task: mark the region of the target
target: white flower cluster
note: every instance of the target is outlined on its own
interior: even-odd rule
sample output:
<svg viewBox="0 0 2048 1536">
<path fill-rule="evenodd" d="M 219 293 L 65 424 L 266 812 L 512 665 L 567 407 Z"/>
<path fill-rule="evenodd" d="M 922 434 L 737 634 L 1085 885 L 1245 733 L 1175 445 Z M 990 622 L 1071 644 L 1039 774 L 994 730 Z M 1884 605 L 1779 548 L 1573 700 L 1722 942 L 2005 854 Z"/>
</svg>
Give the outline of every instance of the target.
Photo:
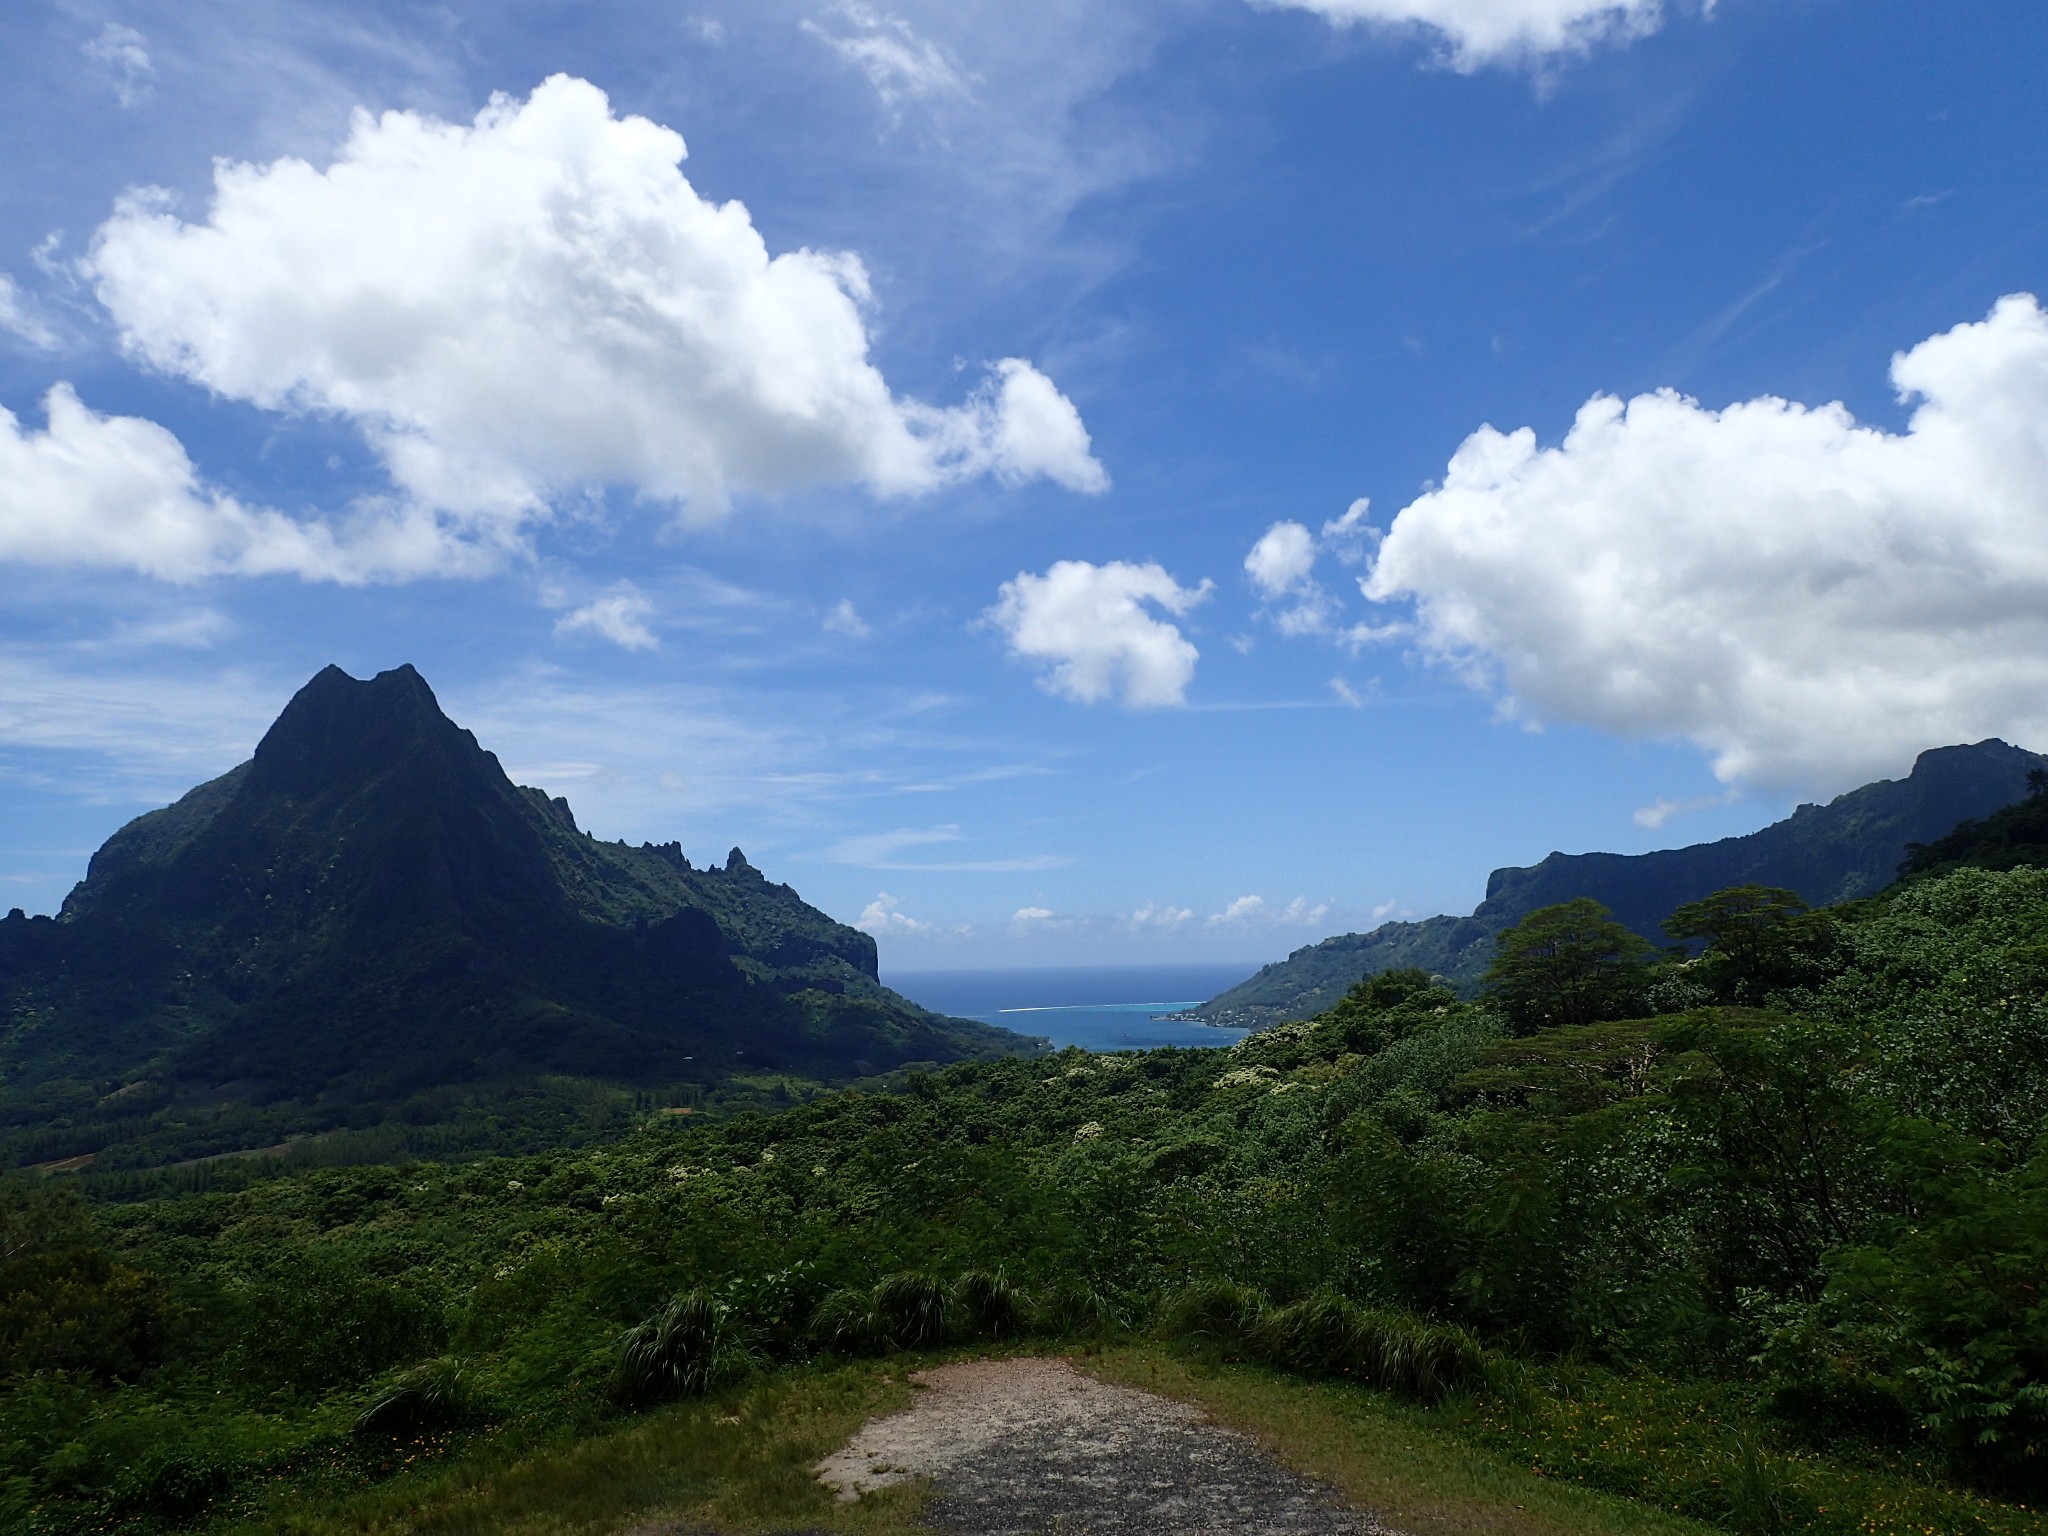
<svg viewBox="0 0 2048 1536">
<path fill-rule="evenodd" d="M 1213 1087 L 1218 1090 L 1246 1086 L 1258 1086 L 1269 1082 L 1279 1075 L 1271 1066 L 1255 1065 L 1233 1069 L 1224 1073 L 1215 1080 Z"/>
<path fill-rule="evenodd" d="M 1248 1046 L 1256 1044 L 1299 1042 L 1308 1039 L 1314 1028 L 1312 1021 L 1289 1021 L 1268 1026 L 1244 1037 L 1228 1048 L 1233 1054 L 1241 1052 Z"/>
<path fill-rule="evenodd" d="M 1074 1133 L 1074 1139 L 1078 1142 L 1084 1142 L 1096 1139 L 1103 1135 L 1105 1129 L 1101 1123 L 1092 1121 L 1079 1126 Z"/>
</svg>

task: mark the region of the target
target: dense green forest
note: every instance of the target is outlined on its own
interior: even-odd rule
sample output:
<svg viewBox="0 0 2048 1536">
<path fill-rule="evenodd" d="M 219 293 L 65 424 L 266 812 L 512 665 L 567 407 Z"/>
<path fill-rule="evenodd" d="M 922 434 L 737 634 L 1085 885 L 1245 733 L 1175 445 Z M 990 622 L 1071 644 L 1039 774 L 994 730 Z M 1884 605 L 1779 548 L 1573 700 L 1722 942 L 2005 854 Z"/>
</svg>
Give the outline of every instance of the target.
<svg viewBox="0 0 2048 1536">
<path fill-rule="evenodd" d="M 1960 862 L 2003 868 L 2048 862 L 2048 803 L 2029 787 L 2048 770 L 2048 757 L 1993 739 L 1923 751 L 1905 778 L 1868 783 L 1745 835 L 1636 854 L 1554 852 L 1533 866 L 1495 868 L 1488 877 L 1485 898 L 1469 916 L 1438 915 L 1415 921 L 1390 920 L 1367 933 L 1337 934 L 1303 947 L 1194 1010 L 1208 1022 L 1247 1027 L 1312 1017 L 1329 1009 L 1364 973 L 1413 966 L 1442 977 L 1463 995 L 1475 995 L 1492 960 L 1496 936 L 1537 909 L 1591 896 L 1637 935 L 1660 942 L 1670 913 L 1717 891 L 1751 884 L 1790 890 L 1815 907 L 1872 896 L 1892 883 L 1905 860 L 1917 871 L 1933 868 L 1945 855 L 1921 852 L 1973 838 L 1974 853 Z M 1982 843 L 1986 828 L 2006 829 L 1998 848 Z"/>
<path fill-rule="evenodd" d="M 0 1185 L 0 1527 L 27 1532 L 142 1531 L 211 1522 L 289 1528 L 290 1511 L 432 1465 L 596 1434 L 663 1401 L 826 1358 L 1026 1336 L 1061 1342 L 1151 1334 L 1194 1356 L 1348 1381 L 1422 1405 L 1440 1428 L 1540 1469 L 1745 1531 L 2048 1531 L 2048 1224 L 2048 870 L 1978 868 L 1958 843 L 1923 874 L 1866 901 L 1810 912 L 1788 891 L 1743 887 L 1680 908 L 1658 951 L 1586 900 L 1539 910 L 1502 935 L 1484 996 L 1468 1002 L 1416 970 L 1371 977 L 1320 1018 L 1269 1028 L 1228 1049 L 980 1060 L 728 1118 L 639 1111 L 615 1140 L 537 1154 L 330 1168 L 251 1162 Z"/>
</svg>

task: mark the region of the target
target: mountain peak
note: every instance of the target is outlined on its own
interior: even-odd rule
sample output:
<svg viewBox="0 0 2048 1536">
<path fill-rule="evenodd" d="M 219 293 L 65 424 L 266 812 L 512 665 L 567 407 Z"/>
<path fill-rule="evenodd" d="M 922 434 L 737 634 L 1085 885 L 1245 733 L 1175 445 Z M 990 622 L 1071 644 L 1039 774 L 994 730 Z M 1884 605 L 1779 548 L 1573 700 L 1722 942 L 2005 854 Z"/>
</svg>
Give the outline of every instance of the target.
<svg viewBox="0 0 2048 1536">
<path fill-rule="evenodd" d="M 736 847 L 719 877 L 693 871 L 678 845 L 638 850 L 578 834 L 566 803 L 512 784 L 495 758 L 446 715 L 415 668 L 398 667 L 365 680 L 328 666 L 298 690 L 247 763 L 124 827 L 100 850 L 57 924 L 0 921 L 0 1024 L 17 1019 L 24 995 L 62 1019 L 41 1037 L 0 1028 L 0 1077 L 15 1092 L 19 1071 L 72 1075 L 90 1051 L 94 1078 L 247 1085 L 317 1124 L 325 1094 L 383 1104 L 420 1088 L 563 1073 L 646 1083 L 715 1080 L 739 1061 L 850 1075 L 1006 1047 L 1015 1037 L 931 1017 L 878 984 L 875 941 L 767 882 Z"/>
<path fill-rule="evenodd" d="M 405 664 L 361 681 L 334 665 L 325 667 L 295 694 L 256 747 L 252 771 L 263 788 L 306 794 L 354 773 L 377 772 L 423 746 L 456 747 L 458 742 L 479 753 L 473 738 L 447 718 L 427 682 L 412 665 Z"/>
</svg>

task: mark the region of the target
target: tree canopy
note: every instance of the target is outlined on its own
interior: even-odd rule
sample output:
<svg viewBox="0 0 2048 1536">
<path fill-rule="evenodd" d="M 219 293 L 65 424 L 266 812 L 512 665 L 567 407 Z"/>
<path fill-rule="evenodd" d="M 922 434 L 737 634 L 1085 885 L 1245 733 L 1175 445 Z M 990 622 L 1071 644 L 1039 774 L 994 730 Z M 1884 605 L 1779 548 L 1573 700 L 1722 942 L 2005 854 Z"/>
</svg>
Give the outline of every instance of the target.
<svg viewBox="0 0 2048 1536">
<path fill-rule="evenodd" d="M 1618 921 L 1606 906 L 1590 898 L 1579 898 L 1536 910 L 1496 937 L 1496 956 L 1484 979 L 1486 990 L 1518 1034 L 1543 1028 L 1577 1026 L 1641 1011 L 1653 947 Z"/>
</svg>

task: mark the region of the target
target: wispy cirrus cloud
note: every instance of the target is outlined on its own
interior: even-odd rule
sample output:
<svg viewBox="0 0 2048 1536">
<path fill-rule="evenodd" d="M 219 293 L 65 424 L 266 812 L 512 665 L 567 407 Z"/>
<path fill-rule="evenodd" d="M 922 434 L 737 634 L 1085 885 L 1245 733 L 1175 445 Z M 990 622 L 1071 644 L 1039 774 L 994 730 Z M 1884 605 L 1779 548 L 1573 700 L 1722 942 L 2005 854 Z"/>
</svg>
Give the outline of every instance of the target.
<svg viewBox="0 0 2048 1536">
<path fill-rule="evenodd" d="M 1430 36 L 1442 43 L 1444 63 L 1463 73 L 1498 65 L 1539 66 L 1559 58 L 1587 53 L 1602 45 L 1627 43 L 1657 31 L 1665 20 L 1665 0 L 1254 0 L 1261 8 L 1307 9 L 1338 27 L 1361 25 Z M 1711 14 L 1713 0 L 1703 0 L 1702 11 Z"/>
<path fill-rule="evenodd" d="M 859 834 L 840 839 L 825 851 L 824 857 L 830 861 L 869 869 L 926 872 L 1025 872 L 1063 867 L 1076 862 L 1071 856 L 1047 854 L 1012 857 L 962 859 L 936 859 L 917 856 L 918 850 L 959 845 L 967 839 L 959 826 L 950 824 L 925 828 L 901 828 L 883 832 Z"/>
<path fill-rule="evenodd" d="M 855 0 L 842 0 L 827 10 L 824 21 L 805 19 L 802 28 L 864 74 L 886 108 L 895 114 L 905 101 L 939 97 L 972 97 L 972 81 L 940 46 L 901 17 Z"/>
</svg>

